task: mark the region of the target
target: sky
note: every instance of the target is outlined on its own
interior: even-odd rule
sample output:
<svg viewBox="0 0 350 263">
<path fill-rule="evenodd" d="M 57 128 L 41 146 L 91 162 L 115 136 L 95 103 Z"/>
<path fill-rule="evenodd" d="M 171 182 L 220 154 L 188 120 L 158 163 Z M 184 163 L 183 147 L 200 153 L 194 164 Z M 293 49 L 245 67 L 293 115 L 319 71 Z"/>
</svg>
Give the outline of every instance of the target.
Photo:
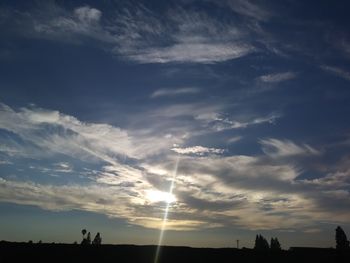
<svg viewBox="0 0 350 263">
<path fill-rule="evenodd" d="M 100 1 L 0 1 L 0 239 L 14 241 L 81 242 L 81 228 L 101 233 L 103 243 L 124 244 L 157 244 L 161 229 L 166 228 L 162 244 L 202 247 L 233 247 L 240 239 L 240 246 L 253 247 L 256 233 L 268 238 L 278 237 L 283 247 L 298 246 L 335 247 L 335 229 L 338 224 L 350 235 L 350 32 L 349 1 L 292 1 L 212 0 L 142 1 L 104 0 Z"/>
</svg>

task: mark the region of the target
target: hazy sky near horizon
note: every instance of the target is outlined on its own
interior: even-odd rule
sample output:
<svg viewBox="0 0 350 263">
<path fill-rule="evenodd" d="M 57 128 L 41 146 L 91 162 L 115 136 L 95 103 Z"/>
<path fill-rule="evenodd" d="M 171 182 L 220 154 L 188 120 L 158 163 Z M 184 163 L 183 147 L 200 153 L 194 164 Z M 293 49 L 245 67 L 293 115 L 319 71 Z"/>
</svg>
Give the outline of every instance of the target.
<svg viewBox="0 0 350 263">
<path fill-rule="evenodd" d="M 62 242 L 80 241 L 80 229 L 85 227 L 92 232 L 101 232 L 106 243 L 157 244 L 165 208 L 170 205 L 164 244 L 200 246 L 235 246 L 236 239 L 241 239 L 241 246 L 252 246 L 256 234 L 261 233 L 268 238 L 277 236 L 284 247 L 295 246 L 334 246 L 334 228 L 340 224 L 350 235 L 350 63 L 349 1 L 251 1 L 239 0 L 119 1 L 106 0 L 102 1 L 0 1 L 0 239 L 22 241 L 27 239 Z M 175 173 L 173 193 L 168 192 Z"/>
</svg>

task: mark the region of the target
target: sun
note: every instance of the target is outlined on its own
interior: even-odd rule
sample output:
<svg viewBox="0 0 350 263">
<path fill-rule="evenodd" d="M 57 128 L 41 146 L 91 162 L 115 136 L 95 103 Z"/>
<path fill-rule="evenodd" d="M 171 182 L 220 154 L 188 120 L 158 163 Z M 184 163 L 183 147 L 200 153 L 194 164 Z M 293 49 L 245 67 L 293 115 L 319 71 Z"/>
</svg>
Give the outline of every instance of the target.
<svg viewBox="0 0 350 263">
<path fill-rule="evenodd" d="M 146 192 L 146 196 L 149 201 L 153 203 L 160 202 L 165 202 L 169 204 L 172 203 L 176 201 L 176 196 L 171 193 L 161 191 L 157 190 L 150 190 Z"/>
</svg>

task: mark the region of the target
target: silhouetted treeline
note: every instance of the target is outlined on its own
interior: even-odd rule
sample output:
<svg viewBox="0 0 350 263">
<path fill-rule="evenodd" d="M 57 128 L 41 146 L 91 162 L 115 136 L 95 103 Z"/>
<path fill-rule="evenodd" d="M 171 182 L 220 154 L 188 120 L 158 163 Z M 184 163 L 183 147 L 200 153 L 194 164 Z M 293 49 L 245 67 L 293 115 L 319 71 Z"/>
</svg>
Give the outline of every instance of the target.
<svg viewBox="0 0 350 263">
<path fill-rule="evenodd" d="M 123 263 L 154 263 L 154 258 L 157 246 L 112 245 L 91 246 L 85 246 L 69 244 L 37 244 L 0 242 L 0 263 L 15 262 L 66 262 Z M 228 263 L 241 262 L 248 263 L 252 262 L 261 263 L 265 262 L 272 263 L 276 262 L 281 263 L 301 263 L 305 262 L 312 263 L 331 263 L 335 262 L 344 263 L 348 263 L 350 258 L 350 251 L 341 251 L 334 249 L 307 249 L 290 251 L 282 250 L 277 251 L 269 250 L 240 249 L 232 248 L 213 249 L 209 248 L 172 247 L 161 247 L 161 251 L 158 263 Z"/>
<path fill-rule="evenodd" d="M 178 247 L 174 247 L 162 246 L 158 263 L 194 263 L 198 262 L 205 263 L 260 262 L 258 263 L 267 262 L 271 263 L 276 262 L 290 263 L 315 262 L 319 263 L 338 262 L 350 262 L 350 255 L 349 242 L 345 233 L 339 225 L 335 230 L 336 249 L 332 248 L 322 248 L 292 247 L 287 251 L 281 249 L 281 245 L 276 237 L 271 239 L 270 245 L 262 235 L 256 236 L 254 249 L 247 249 L 225 248 L 221 249 Z M 106 262 L 121 263 L 125 262 L 140 263 L 154 263 L 155 254 L 158 246 L 113 245 L 103 245 L 95 246 L 91 245 L 65 244 L 46 244 L 40 241 L 37 244 L 30 240 L 29 242 L 23 243 L 10 242 L 0 241 L 0 262 L 72 262 L 92 262 L 97 263 Z M 84 228 L 82 231 L 83 239 L 82 244 L 101 244 L 101 236 L 98 232 L 92 242 L 89 233 Z"/>
</svg>

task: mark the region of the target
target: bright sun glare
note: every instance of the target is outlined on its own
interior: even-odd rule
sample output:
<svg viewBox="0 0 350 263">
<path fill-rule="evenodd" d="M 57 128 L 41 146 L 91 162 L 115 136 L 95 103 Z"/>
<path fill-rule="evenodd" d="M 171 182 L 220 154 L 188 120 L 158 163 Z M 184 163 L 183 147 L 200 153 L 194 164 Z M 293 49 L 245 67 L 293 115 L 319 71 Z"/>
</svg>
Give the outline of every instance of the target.
<svg viewBox="0 0 350 263">
<path fill-rule="evenodd" d="M 147 191 L 147 199 L 152 202 L 154 203 L 157 202 L 162 202 L 171 203 L 176 201 L 176 197 L 171 193 L 159 191 L 157 190 L 149 190 L 151 191 Z"/>
</svg>

